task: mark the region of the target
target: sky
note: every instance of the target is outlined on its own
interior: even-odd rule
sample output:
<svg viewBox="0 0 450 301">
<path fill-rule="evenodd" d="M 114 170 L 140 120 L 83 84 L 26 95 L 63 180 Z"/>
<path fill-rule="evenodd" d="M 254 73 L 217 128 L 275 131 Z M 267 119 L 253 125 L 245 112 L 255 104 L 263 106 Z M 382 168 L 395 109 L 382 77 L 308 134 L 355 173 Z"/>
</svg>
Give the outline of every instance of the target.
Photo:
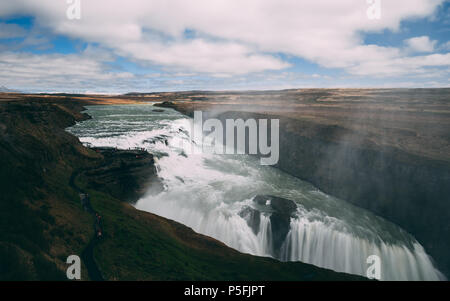
<svg viewBox="0 0 450 301">
<path fill-rule="evenodd" d="M 0 86 L 26 92 L 109 93 L 179 91 L 194 90 L 261 90 L 303 88 L 392 87 L 450 87 L 450 1 L 438 0 L 174 0 L 0 0 Z"/>
</svg>

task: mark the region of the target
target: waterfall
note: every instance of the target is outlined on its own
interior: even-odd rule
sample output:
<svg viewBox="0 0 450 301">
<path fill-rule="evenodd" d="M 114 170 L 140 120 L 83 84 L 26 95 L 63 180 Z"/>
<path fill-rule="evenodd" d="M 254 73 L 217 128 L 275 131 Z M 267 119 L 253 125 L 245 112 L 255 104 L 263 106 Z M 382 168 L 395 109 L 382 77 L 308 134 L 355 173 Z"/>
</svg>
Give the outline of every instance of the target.
<svg viewBox="0 0 450 301">
<path fill-rule="evenodd" d="M 152 112 L 152 106 L 129 105 L 125 106 L 88 107 L 88 112 L 93 118 L 68 129 L 80 138 L 83 143 L 89 143 L 95 146 L 109 146 L 121 148 L 142 147 L 157 155 L 158 174 L 164 183 L 166 189 L 157 195 L 147 194 L 134 205 L 139 209 L 154 213 L 187 225 L 197 232 L 216 238 L 232 248 L 248 254 L 273 257 L 283 261 L 300 261 L 341 272 L 366 276 L 368 255 L 378 255 L 381 261 L 381 280 L 441 280 L 446 279 L 434 266 L 432 261 L 423 248 L 413 237 L 397 226 L 367 211 L 321 192 L 313 186 L 271 167 L 261 166 L 255 157 L 238 155 L 191 154 L 188 148 L 200 146 L 191 142 L 191 120 L 169 109 L 156 113 Z M 253 201 L 254 197 L 262 194 L 282 197 L 295 203 L 297 210 L 287 221 L 288 230 L 280 232 L 277 225 L 271 221 L 274 212 L 269 205 L 258 204 Z M 275 246 L 275 237 L 279 238 L 281 232 L 285 237 L 280 247 Z"/>
<path fill-rule="evenodd" d="M 445 280 L 444 276 L 434 267 L 429 257 L 423 248 L 418 242 L 414 241 L 411 249 L 403 244 L 392 244 L 384 242 L 376 242 L 354 236 L 349 233 L 338 232 L 318 221 L 310 222 L 304 218 L 292 219 L 290 229 L 283 247 L 281 260 L 288 261 L 298 261 L 307 262 L 317 266 L 343 272 L 365 276 L 367 267 L 364 263 L 369 255 L 377 255 L 381 260 L 381 280 Z"/>
</svg>

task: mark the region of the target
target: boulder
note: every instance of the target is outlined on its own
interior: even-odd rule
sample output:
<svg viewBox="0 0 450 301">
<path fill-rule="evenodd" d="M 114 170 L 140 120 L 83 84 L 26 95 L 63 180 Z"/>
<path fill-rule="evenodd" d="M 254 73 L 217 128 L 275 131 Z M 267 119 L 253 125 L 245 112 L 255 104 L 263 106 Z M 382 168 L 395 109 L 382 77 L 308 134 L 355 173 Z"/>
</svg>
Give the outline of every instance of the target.
<svg viewBox="0 0 450 301">
<path fill-rule="evenodd" d="M 286 199 L 279 197 L 267 195 L 257 195 L 253 201 L 260 205 L 266 206 L 270 206 L 270 209 L 273 211 L 270 217 L 271 224 L 272 236 L 273 250 L 278 253 L 290 229 L 290 219 L 294 216 L 297 206 L 292 200 Z"/>
<path fill-rule="evenodd" d="M 240 216 L 246 220 L 249 227 L 250 227 L 256 236 L 259 233 L 260 227 L 260 215 L 261 213 L 259 211 L 248 206 L 245 206 L 239 213 Z"/>
</svg>

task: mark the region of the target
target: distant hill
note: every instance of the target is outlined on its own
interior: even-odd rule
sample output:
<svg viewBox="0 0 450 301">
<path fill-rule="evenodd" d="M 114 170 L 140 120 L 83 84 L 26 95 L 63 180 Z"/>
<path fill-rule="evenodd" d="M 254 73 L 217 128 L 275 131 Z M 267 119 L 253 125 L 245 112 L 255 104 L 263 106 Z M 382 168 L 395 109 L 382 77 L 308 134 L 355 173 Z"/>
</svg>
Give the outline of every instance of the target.
<svg viewBox="0 0 450 301">
<path fill-rule="evenodd" d="M 19 93 L 20 91 L 9 89 L 8 88 L 4 86 L 0 86 L 0 93 Z"/>
</svg>

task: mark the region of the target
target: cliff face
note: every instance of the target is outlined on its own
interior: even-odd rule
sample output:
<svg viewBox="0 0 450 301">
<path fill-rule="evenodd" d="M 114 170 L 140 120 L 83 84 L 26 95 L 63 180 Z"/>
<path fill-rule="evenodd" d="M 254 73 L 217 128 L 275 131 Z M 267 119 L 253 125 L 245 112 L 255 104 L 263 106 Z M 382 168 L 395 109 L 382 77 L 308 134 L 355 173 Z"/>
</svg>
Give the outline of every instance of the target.
<svg viewBox="0 0 450 301">
<path fill-rule="evenodd" d="M 69 177 L 75 166 L 85 166 L 99 158 L 82 147 L 78 140 L 64 131 L 64 127 L 70 126 L 77 120 L 86 118 L 78 112 L 81 107 L 74 104 L 63 106 L 59 103 L 34 102 L 23 100 L 19 102 L 0 102 L 0 230 L 0 280 L 65 280 L 66 256 L 73 254 L 80 254 L 91 235 L 91 223 L 89 217 L 85 215 L 79 204 L 78 195 L 68 188 Z M 86 268 L 82 266 L 82 277 L 87 278 Z"/>
<path fill-rule="evenodd" d="M 99 190 L 104 192 L 120 200 L 132 203 L 138 201 L 140 197 L 150 190 L 151 193 L 160 193 L 163 189 L 163 185 L 158 178 L 153 155 L 143 150 L 120 150 L 112 148 L 93 148 L 95 152 L 102 155 L 104 159 L 101 165 L 87 169 L 81 173 L 86 179 L 86 187 L 90 189 Z"/>
<path fill-rule="evenodd" d="M 268 119 L 275 118 L 280 120 L 279 162 L 274 166 L 288 173 L 313 184 L 324 192 L 336 196 L 373 212 L 399 225 L 412 234 L 422 243 L 427 251 L 438 263 L 439 268 L 448 274 L 450 270 L 450 261 L 448 257 L 448 249 L 450 245 L 450 164 L 444 161 L 434 160 L 408 153 L 393 147 L 374 144 L 359 133 L 336 125 L 324 125 L 305 120 L 292 119 L 282 116 L 244 112 L 226 112 L 217 116 L 223 121 L 230 118 L 255 119 Z"/>
<path fill-rule="evenodd" d="M 450 166 L 447 162 L 429 160 L 388 147 L 380 147 L 355 144 L 351 142 L 343 142 L 339 143 L 322 140 L 320 136 L 316 137 L 307 137 L 287 131 L 282 131 L 280 139 L 280 159 L 278 167 L 287 172 L 312 183 L 329 194 L 334 195 L 367 209 L 401 226 L 416 237 L 434 259 L 438 261 L 438 266 L 449 275 L 450 269 L 450 261 L 448 257 L 448 248 L 450 244 Z"/>
</svg>

